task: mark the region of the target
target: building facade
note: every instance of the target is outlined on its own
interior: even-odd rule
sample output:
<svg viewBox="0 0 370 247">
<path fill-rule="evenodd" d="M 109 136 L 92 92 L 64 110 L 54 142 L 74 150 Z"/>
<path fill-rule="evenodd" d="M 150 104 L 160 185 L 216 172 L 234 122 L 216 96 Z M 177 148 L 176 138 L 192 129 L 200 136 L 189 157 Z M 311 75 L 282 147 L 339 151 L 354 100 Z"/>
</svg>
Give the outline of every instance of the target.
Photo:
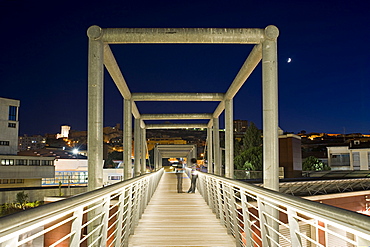
<svg viewBox="0 0 370 247">
<path fill-rule="evenodd" d="M 18 134 L 19 126 L 18 113 L 18 109 L 20 105 L 20 101 L 14 99 L 0 98 L 0 154 L 12 155 L 16 155 L 18 148 Z"/>
<path fill-rule="evenodd" d="M 352 140 L 348 146 L 335 146 L 327 147 L 328 153 L 328 163 L 332 170 L 370 170 L 370 142 L 362 142 L 358 140 Z"/>
</svg>

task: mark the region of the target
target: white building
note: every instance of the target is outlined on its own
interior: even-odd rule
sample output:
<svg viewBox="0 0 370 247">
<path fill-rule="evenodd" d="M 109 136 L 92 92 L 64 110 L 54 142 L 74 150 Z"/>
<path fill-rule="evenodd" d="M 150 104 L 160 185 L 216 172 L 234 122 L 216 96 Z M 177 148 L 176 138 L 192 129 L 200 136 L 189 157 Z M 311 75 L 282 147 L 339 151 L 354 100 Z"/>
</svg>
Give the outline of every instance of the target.
<svg viewBox="0 0 370 247">
<path fill-rule="evenodd" d="M 17 156 L 18 142 L 18 131 L 19 127 L 18 114 L 18 109 L 21 101 L 12 99 L 0 98 L 0 187 L 3 188 L 26 187 L 36 187 L 41 186 L 41 179 L 55 176 L 54 175 L 54 157 L 50 157 L 46 158 L 34 156 Z"/>
<path fill-rule="evenodd" d="M 360 142 L 359 140 L 355 140 L 350 142 L 350 146 L 339 146 L 327 147 L 328 155 L 328 164 L 332 170 L 370 170 L 370 143 L 366 142 Z"/>
<path fill-rule="evenodd" d="M 61 125 L 61 133 L 56 135 L 56 139 L 63 138 L 68 138 L 70 129 L 71 129 L 71 127 L 67 125 L 63 125 L 62 127 Z"/>
<path fill-rule="evenodd" d="M 20 101 L 19 100 L 3 98 L 0 97 L 0 154 L 9 155 L 16 155 L 18 148 L 18 131 L 19 127 L 18 114 L 18 109 L 20 105 Z"/>
</svg>

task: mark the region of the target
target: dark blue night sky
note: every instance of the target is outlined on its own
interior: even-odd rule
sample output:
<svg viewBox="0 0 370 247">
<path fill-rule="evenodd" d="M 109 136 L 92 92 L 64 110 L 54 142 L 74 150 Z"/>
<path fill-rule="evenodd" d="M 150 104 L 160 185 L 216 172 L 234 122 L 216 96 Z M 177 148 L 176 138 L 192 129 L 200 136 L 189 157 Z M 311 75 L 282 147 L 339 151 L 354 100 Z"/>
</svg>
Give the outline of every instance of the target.
<svg viewBox="0 0 370 247">
<path fill-rule="evenodd" d="M 62 124 L 71 125 L 73 130 L 86 130 L 87 108 L 87 63 L 88 41 L 86 33 L 89 26 L 98 25 L 103 28 L 124 27 L 159 27 L 265 28 L 268 24 L 276 25 L 280 31 L 278 41 L 279 71 L 279 125 L 283 130 L 296 133 L 302 130 L 309 132 L 352 133 L 370 133 L 370 25 L 370 1 L 336 1 L 332 0 L 292 1 L 195 1 L 191 0 L 151 1 L 46 1 L 0 0 L 1 47 L 0 64 L 0 97 L 21 99 L 20 118 L 20 134 L 35 134 L 58 133 Z M 253 45 L 110 45 L 131 91 L 136 92 L 226 92 Z M 234 98 L 234 119 L 243 119 L 253 121 L 260 127 L 262 122 L 261 75 L 261 64 Z M 139 112 L 147 113 L 213 112 L 218 103 L 163 103 L 138 102 Z M 106 72 L 105 89 L 105 126 L 112 126 L 122 122 L 122 98 Z"/>
</svg>

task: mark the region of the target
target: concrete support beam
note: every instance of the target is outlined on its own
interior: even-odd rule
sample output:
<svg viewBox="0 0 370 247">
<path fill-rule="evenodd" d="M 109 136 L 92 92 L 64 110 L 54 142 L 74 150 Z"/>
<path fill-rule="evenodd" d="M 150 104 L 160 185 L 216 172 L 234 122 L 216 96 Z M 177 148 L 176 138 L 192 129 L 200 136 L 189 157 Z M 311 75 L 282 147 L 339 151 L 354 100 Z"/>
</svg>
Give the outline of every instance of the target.
<svg viewBox="0 0 370 247">
<path fill-rule="evenodd" d="M 141 174 L 145 174 L 146 172 L 146 159 L 147 149 L 146 134 L 146 130 L 145 128 L 141 128 Z"/>
<path fill-rule="evenodd" d="M 135 101 L 222 101 L 224 98 L 224 94 L 222 93 L 132 93 L 132 100 Z"/>
<path fill-rule="evenodd" d="M 132 107 L 131 100 L 129 100 L 125 99 L 124 102 L 123 125 L 123 136 L 124 134 L 123 143 L 123 152 L 124 158 L 123 156 L 124 168 L 124 180 L 126 180 L 132 177 L 132 161 L 131 157 L 132 153 L 132 116 L 131 111 L 132 113 Z"/>
<path fill-rule="evenodd" d="M 234 151 L 233 120 L 233 101 L 232 99 L 230 100 L 226 100 L 225 103 L 225 156 L 225 177 L 233 179 L 234 177 Z"/>
<path fill-rule="evenodd" d="M 212 119 L 212 114 L 208 114 L 206 113 L 202 114 L 194 113 L 191 113 L 187 114 L 142 114 L 141 117 L 142 120 L 178 120 L 197 119 Z"/>
<path fill-rule="evenodd" d="M 212 127 L 208 127 L 207 130 L 207 167 L 208 173 L 213 173 L 213 136 Z"/>
<path fill-rule="evenodd" d="M 133 115 L 135 119 L 141 118 L 141 116 L 139 112 L 135 102 L 132 102 L 132 115 Z"/>
<path fill-rule="evenodd" d="M 159 163 L 158 159 L 159 151 L 158 153 L 158 148 L 156 147 L 154 147 L 154 153 L 153 151 L 154 155 L 154 160 L 153 158 L 154 162 L 154 170 L 157 171 L 158 169 L 158 163 Z"/>
<path fill-rule="evenodd" d="M 275 191 L 279 191 L 279 171 L 278 128 L 278 86 L 277 63 L 277 38 L 279 34 L 279 30 L 274 26 L 268 26 L 265 30 L 265 39 L 262 45 L 263 46 L 262 71 L 263 112 L 263 163 L 264 167 L 263 172 L 263 177 L 264 187 Z M 272 229 L 268 229 L 271 240 L 269 238 L 269 246 L 278 246 L 279 241 L 279 237 L 277 233 L 279 230 L 279 226 L 277 222 L 269 218 L 266 220 Z M 275 208 L 271 206 L 266 206 L 266 212 L 274 218 L 279 218 L 279 211 Z"/>
<path fill-rule="evenodd" d="M 265 31 L 266 33 L 266 39 L 263 43 L 262 74 L 263 86 L 263 141 L 264 187 L 272 190 L 279 191 L 279 174 L 278 129 L 278 86 L 277 63 L 277 42 L 276 40 L 279 34 L 279 30 L 274 26 L 268 26 Z"/>
<path fill-rule="evenodd" d="M 225 102 L 223 101 L 221 101 L 215 110 L 213 114 L 213 118 L 218 118 L 224 110 L 225 108 Z"/>
<path fill-rule="evenodd" d="M 213 143 L 214 161 L 214 174 L 217 175 L 221 176 L 221 152 L 220 147 L 219 128 L 219 120 L 218 118 L 214 118 L 213 121 Z"/>
<path fill-rule="evenodd" d="M 135 177 L 140 176 L 141 172 L 141 143 L 142 141 L 141 136 L 140 119 L 135 119 L 134 122 L 134 173 Z"/>
<path fill-rule="evenodd" d="M 200 124 L 146 124 L 146 129 L 178 129 L 195 128 L 207 128 L 207 124 L 203 124 L 199 123 Z"/>
<path fill-rule="evenodd" d="M 251 52 L 239 71 L 237 75 L 233 81 L 225 95 L 225 100 L 229 100 L 233 99 L 236 94 L 243 85 L 253 71 L 262 59 L 262 44 L 257 44 L 259 45 L 255 45 Z"/>
<path fill-rule="evenodd" d="M 109 73 L 116 85 L 121 94 L 124 99 L 129 99 L 131 98 L 131 94 L 126 82 L 115 59 L 113 54 L 108 44 L 104 44 L 104 64 Z"/>
<path fill-rule="evenodd" d="M 103 62 L 103 56 L 104 46 L 101 37 L 102 33 L 100 28 L 96 27 L 97 28 L 89 28 L 87 32 L 89 39 L 88 70 L 88 145 L 88 173 L 89 171 L 88 190 L 91 191 L 103 187 L 103 83 L 103 74 L 104 69 Z"/>
<path fill-rule="evenodd" d="M 208 44 L 257 44 L 262 42 L 264 35 L 263 29 L 251 28 L 175 28 L 106 28 L 103 33 L 103 41 L 112 44 L 145 43 L 160 43 L 164 44 L 169 43 L 185 43 Z"/>
</svg>

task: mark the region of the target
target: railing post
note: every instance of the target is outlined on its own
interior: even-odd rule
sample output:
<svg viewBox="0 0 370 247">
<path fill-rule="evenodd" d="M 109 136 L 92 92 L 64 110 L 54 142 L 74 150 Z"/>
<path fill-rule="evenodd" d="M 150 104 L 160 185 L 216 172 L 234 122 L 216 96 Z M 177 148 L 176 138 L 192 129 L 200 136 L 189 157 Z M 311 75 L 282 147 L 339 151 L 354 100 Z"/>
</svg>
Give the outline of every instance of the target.
<svg viewBox="0 0 370 247">
<path fill-rule="evenodd" d="M 231 228 L 232 230 L 230 219 L 231 219 L 230 212 L 231 208 L 230 207 L 230 199 L 229 188 L 228 184 L 224 183 L 221 182 L 222 186 L 222 193 L 223 203 L 223 207 L 225 226 L 227 228 L 227 232 L 228 234 L 232 234 Z"/>
<path fill-rule="evenodd" d="M 252 246 L 252 231 L 250 221 L 250 217 L 248 203 L 248 198 L 244 189 L 241 189 L 240 191 L 241 203 L 241 207 L 243 218 L 243 228 L 245 235 L 245 241 L 246 239 L 245 245 L 248 246 Z"/>
<path fill-rule="evenodd" d="M 143 128 L 141 130 L 141 174 L 145 174 L 146 172 L 146 130 L 147 129 Z"/>
<path fill-rule="evenodd" d="M 260 231 L 262 242 L 262 246 L 272 246 L 269 244 L 267 244 L 271 241 L 268 241 L 267 235 L 269 232 L 267 226 L 267 220 L 265 214 L 266 212 L 264 203 L 260 200 L 263 200 L 258 196 L 257 198 L 258 212 L 260 227 Z"/>
<path fill-rule="evenodd" d="M 294 246 L 301 247 L 302 245 L 302 243 L 300 235 L 298 234 L 300 231 L 298 222 L 296 218 L 297 217 L 297 213 L 290 208 L 288 208 L 287 211 L 289 226 L 290 235 L 291 239 L 291 245 Z"/>
<path fill-rule="evenodd" d="M 117 220 L 115 237 L 116 239 L 115 243 L 115 247 L 120 247 L 122 242 L 122 226 L 124 214 L 125 207 L 124 203 L 125 199 L 125 188 L 122 189 L 119 196 L 119 202 L 117 206 L 117 211 L 118 209 L 117 216 Z"/>
<path fill-rule="evenodd" d="M 103 215 L 101 221 L 102 225 L 100 245 L 103 246 L 107 241 L 108 226 L 109 218 L 110 199 L 110 195 L 108 195 L 104 198 L 104 202 L 102 206 Z"/>
<path fill-rule="evenodd" d="M 242 240 L 239 224 L 238 215 L 238 210 L 236 205 L 235 192 L 233 186 L 229 185 L 228 188 L 228 192 L 230 196 L 229 202 L 232 222 L 234 232 L 234 236 L 236 241 L 236 245 L 237 247 L 241 247 L 242 245 Z"/>
<path fill-rule="evenodd" d="M 225 218 L 223 209 L 224 207 L 224 203 L 225 203 L 223 199 L 222 198 L 223 191 L 222 182 L 217 180 L 216 181 L 216 187 L 217 204 L 216 204 L 218 207 L 218 216 L 220 220 L 221 224 L 225 226 Z"/>
<path fill-rule="evenodd" d="M 81 236 L 81 232 L 82 228 L 81 228 L 83 220 L 83 209 L 84 208 L 80 207 L 73 214 L 75 218 L 72 223 L 71 226 L 71 232 L 75 232 L 74 233 L 71 237 L 70 242 L 70 246 L 79 246 L 80 244 Z"/>
</svg>

